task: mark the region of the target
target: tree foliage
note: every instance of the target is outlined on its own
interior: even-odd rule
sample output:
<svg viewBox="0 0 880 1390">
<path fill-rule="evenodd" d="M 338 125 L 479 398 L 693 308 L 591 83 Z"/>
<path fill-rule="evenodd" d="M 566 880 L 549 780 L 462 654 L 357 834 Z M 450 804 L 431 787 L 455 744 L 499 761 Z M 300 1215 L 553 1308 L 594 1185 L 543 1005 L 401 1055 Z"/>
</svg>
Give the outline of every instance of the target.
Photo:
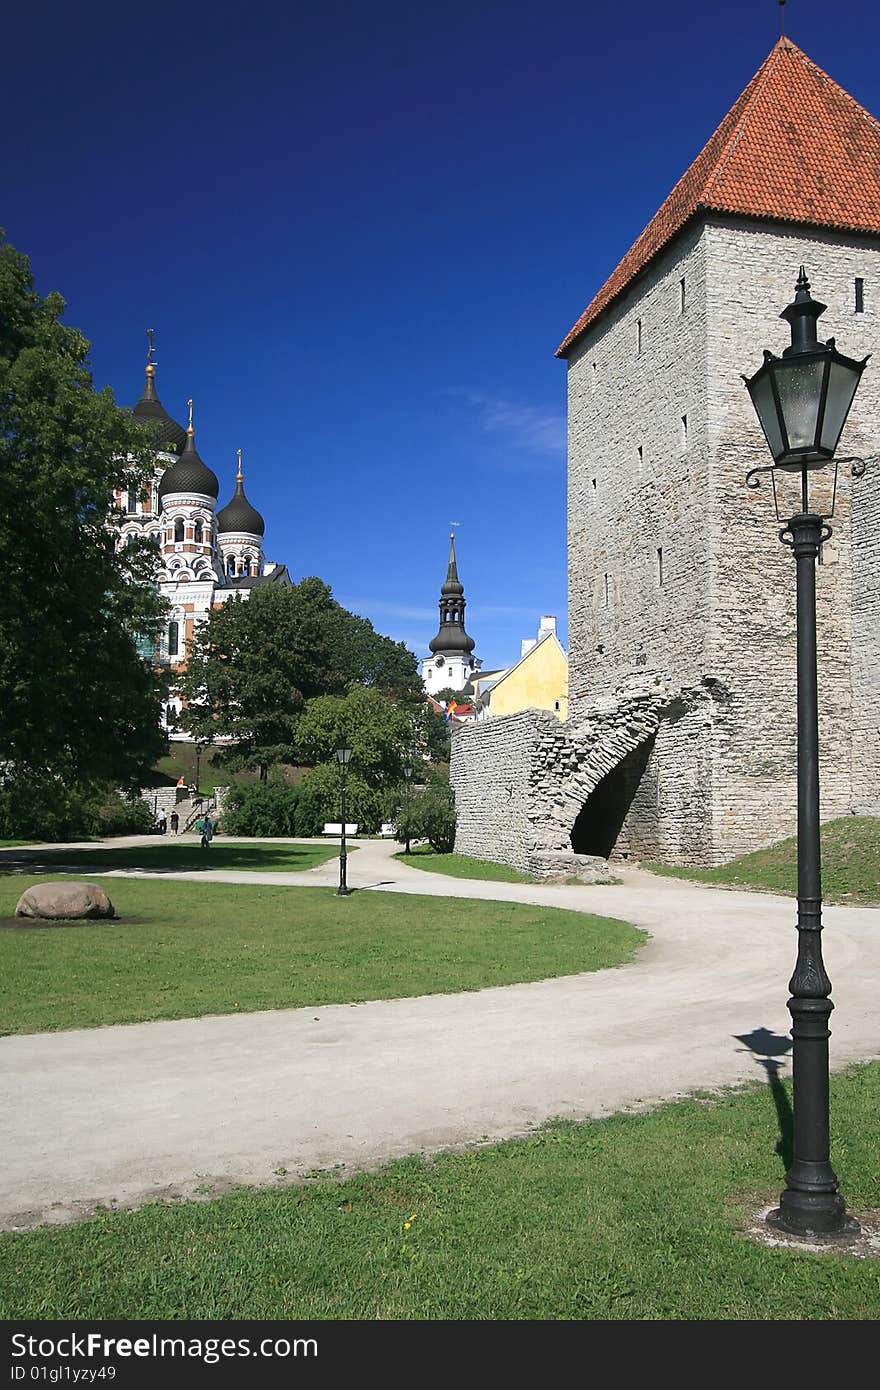
<svg viewBox="0 0 880 1390">
<path fill-rule="evenodd" d="M 233 740 L 215 756 L 232 769 L 258 768 L 263 779 L 277 762 L 321 761 L 302 748 L 301 717 L 308 702 L 318 697 L 342 696 L 349 687 L 378 692 L 415 707 L 420 685 L 415 658 L 406 648 L 375 632 L 370 623 L 340 607 L 323 581 L 310 576 L 292 587 L 268 583 L 253 588 L 247 601 L 236 597 L 212 613 L 196 634 L 183 686 L 187 702 L 181 723 L 196 739 L 208 743 L 220 736 Z"/>
<path fill-rule="evenodd" d="M 224 834 L 269 837 L 284 837 L 304 833 L 297 828 L 298 787 L 275 781 L 270 781 L 232 787 L 224 803 L 222 811 L 222 826 Z"/>
<path fill-rule="evenodd" d="M 454 794 L 447 778 L 439 775 L 434 775 L 426 786 L 414 794 L 409 820 L 409 833 L 411 839 L 426 839 L 437 853 L 451 853 L 454 849 L 456 825 Z M 398 840 L 404 839 L 398 831 Z"/>
<path fill-rule="evenodd" d="M 113 486 L 140 489 L 152 470 L 152 437 L 115 404 L 109 388 L 95 393 L 88 364 L 89 343 L 78 331 L 59 322 L 65 304 L 59 294 L 38 295 L 27 259 L 0 238 L 0 553 L 4 581 L 0 587 L 0 760 L 6 782 L 17 781 L 21 795 L 27 782 L 46 781 L 47 786 L 92 784 L 112 778 L 126 785 L 160 755 L 165 745 L 159 722 L 161 683 L 135 643 L 154 634 L 163 607 L 150 578 L 152 558 L 146 545 L 116 551 L 112 516 Z"/>
</svg>

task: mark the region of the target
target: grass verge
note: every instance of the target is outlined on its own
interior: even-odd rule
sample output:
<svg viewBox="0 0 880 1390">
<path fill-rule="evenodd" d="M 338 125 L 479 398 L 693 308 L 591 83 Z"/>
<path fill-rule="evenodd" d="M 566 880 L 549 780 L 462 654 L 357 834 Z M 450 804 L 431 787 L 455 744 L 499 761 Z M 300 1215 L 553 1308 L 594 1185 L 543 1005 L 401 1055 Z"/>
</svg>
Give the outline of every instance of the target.
<svg viewBox="0 0 880 1390">
<path fill-rule="evenodd" d="M 136 1212 L 105 1214 L 76 1226 L 0 1236 L 0 1316 L 6 1319 L 595 1319 L 875 1320 L 880 1314 L 880 1270 L 875 1260 L 766 1248 L 739 1234 L 752 1215 L 777 1197 L 783 1178 L 772 1097 L 764 1086 L 707 1102 L 682 1102 L 647 1114 L 548 1127 L 531 1138 L 427 1160 L 415 1157 L 349 1180 L 263 1191 L 243 1190 L 214 1201 L 148 1206 Z M 853 1069 L 832 1079 L 833 1161 L 852 1209 L 880 1206 L 876 1157 L 880 1144 L 880 1065 Z"/>
<path fill-rule="evenodd" d="M 871 905 L 880 903 L 880 817 L 847 817 L 824 824 L 821 829 L 823 896 L 830 903 Z M 797 841 L 792 838 L 736 859 L 727 864 L 711 869 L 682 868 L 650 863 L 642 866 L 655 873 L 715 884 L 758 888 L 795 896 L 797 879 Z"/>
<path fill-rule="evenodd" d="M 189 872 L 207 870 L 244 870 L 256 872 L 296 872 L 308 870 L 339 856 L 338 843 L 311 844 L 249 842 L 228 842 L 221 839 L 214 840 L 207 850 L 202 849 L 198 841 L 176 840 L 172 837 L 133 847 L 100 846 L 93 849 L 45 850 L 16 860 L 15 856 L 3 856 L 2 864 L 48 869 L 55 872 L 96 872 L 140 869 L 152 872 Z"/>
<path fill-rule="evenodd" d="M 454 853 L 437 853 L 427 845 L 414 846 L 409 855 L 402 852 L 393 856 L 403 863 L 413 867 L 458 878 L 521 883 L 535 883 L 535 879 L 503 865 Z"/>
<path fill-rule="evenodd" d="M 140 1021 L 467 991 L 617 966 L 631 960 L 646 934 L 627 923 L 554 908 L 362 892 L 340 900 L 332 890 L 124 879 L 104 883 L 122 919 L 118 924 L 85 922 L 63 926 L 0 928 L 0 1033 L 22 1033 Z M 0 918 L 11 918 L 19 894 L 35 879 L 17 876 L 0 879 Z"/>
</svg>

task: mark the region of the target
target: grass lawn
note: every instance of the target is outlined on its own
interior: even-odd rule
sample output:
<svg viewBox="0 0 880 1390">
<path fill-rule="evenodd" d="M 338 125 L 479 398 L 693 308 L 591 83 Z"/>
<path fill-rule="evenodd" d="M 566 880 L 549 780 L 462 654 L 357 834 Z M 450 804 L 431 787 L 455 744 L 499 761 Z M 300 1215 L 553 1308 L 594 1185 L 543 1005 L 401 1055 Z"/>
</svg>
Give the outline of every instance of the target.
<svg viewBox="0 0 880 1390">
<path fill-rule="evenodd" d="M 507 882 L 534 883 L 535 879 L 520 873 L 504 865 L 454 853 L 436 853 L 427 845 L 414 846 L 409 856 L 404 851 L 394 856 L 402 862 L 410 866 L 459 878 Z"/>
<path fill-rule="evenodd" d="M 880 904 L 880 817 L 847 817 L 826 823 L 821 828 L 823 896 L 827 902 L 846 904 Z M 796 896 L 797 868 L 797 840 L 792 838 L 734 860 L 727 864 L 713 869 L 689 869 L 646 863 L 645 868 L 657 873 L 716 884 L 755 887 Z"/>
<path fill-rule="evenodd" d="M 466 991 L 612 967 L 631 960 L 646 934 L 626 923 L 553 908 L 363 892 L 341 900 L 332 890 L 122 879 L 103 883 L 124 921 L 33 928 L 0 926 L 0 1033 L 25 1033 L 106 1024 Z M 37 878 L 16 875 L 0 877 L 0 919 L 11 917 L 20 893 Z"/>
<path fill-rule="evenodd" d="M 774 1104 L 763 1086 L 708 1102 L 681 1102 L 648 1114 L 553 1126 L 528 1139 L 424 1160 L 411 1157 L 374 1174 L 265 1191 L 243 1190 L 205 1203 L 153 1204 L 133 1213 L 104 1214 L 86 1223 L 0 1237 L 0 1315 L 5 1319 L 594 1319 L 873 1320 L 880 1316 L 880 1269 L 876 1260 L 761 1247 L 739 1233 L 758 1209 L 775 1202 L 783 1181 Z M 832 1080 L 833 1158 L 851 1210 L 880 1207 L 877 1154 L 880 1149 L 880 1065 L 839 1074 Z"/>
<path fill-rule="evenodd" d="M 203 850 L 198 841 L 180 841 L 162 837 L 148 844 L 132 847 L 100 846 L 94 849 L 46 850 L 18 861 L 21 865 L 47 867 L 59 872 L 99 872 L 116 869 L 140 869 L 154 871 L 247 870 L 257 872 L 292 872 L 308 870 L 339 856 L 338 843 L 308 844 L 249 842 L 225 842 L 222 837 L 214 840 L 209 849 Z M 8 865 L 15 857 L 10 855 L 3 862 Z"/>
<path fill-rule="evenodd" d="M 175 785 L 182 774 L 188 785 L 196 780 L 196 752 L 194 742 L 170 741 L 168 754 L 158 761 L 147 779 L 146 785 L 155 787 Z M 252 783 L 260 779 L 258 771 L 232 772 L 221 764 L 215 765 L 214 759 L 218 750 L 203 748 L 199 764 L 199 778 L 200 790 L 204 793 L 210 793 L 218 786 L 229 786 Z M 281 764 L 280 774 L 287 783 L 294 783 L 301 778 L 303 769 Z"/>
</svg>

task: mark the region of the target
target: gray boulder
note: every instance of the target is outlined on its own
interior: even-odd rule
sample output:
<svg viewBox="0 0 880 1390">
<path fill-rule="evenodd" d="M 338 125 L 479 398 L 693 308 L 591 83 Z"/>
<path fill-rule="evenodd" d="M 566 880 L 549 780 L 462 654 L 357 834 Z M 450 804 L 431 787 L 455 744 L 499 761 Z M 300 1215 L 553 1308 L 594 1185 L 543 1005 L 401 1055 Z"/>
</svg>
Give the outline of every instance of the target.
<svg viewBox="0 0 880 1390">
<path fill-rule="evenodd" d="M 530 873 L 549 883 L 564 883 L 571 878 L 583 884 L 618 884 L 622 881 L 613 871 L 605 858 L 580 854 L 566 849 L 535 851 L 530 860 Z"/>
<path fill-rule="evenodd" d="M 64 881 L 40 883 L 29 888 L 21 895 L 16 908 L 16 916 L 49 920 L 69 920 L 89 918 L 115 918 L 116 912 L 111 900 L 100 886 L 82 882 Z"/>
</svg>

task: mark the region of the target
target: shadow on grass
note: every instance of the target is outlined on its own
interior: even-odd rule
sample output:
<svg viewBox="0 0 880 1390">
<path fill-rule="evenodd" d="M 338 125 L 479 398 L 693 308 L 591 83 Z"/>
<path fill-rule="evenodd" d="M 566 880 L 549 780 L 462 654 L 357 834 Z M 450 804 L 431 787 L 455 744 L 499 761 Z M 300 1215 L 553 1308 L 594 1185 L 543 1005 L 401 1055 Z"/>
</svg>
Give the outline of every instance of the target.
<svg viewBox="0 0 880 1390">
<path fill-rule="evenodd" d="M 793 1114 L 790 1100 L 779 1073 L 783 1066 L 785 1057 L 792 1049 L 792 1039 L 775 1034 L 762 1027 L 743 1035 L 734 1035 L 746 1046 L 740 1050 L 752 1051 L 757 1063 L 765 1070 L 775 1107 L 779 1126 L 779 1137 L 775 1151 L 781 1157 L 786 1173 L 793 1162 Z"/>
<path fill-rule="evenodd" d="M 135 869 L 163 873 L 208 870 L 243 870 L 257 872 L 293 872 L 310 869 L 326 862 L 338 853 L 332 846 L 320 845 L 215 843 L 208 850 L 191 843 L 173 843 L 152 844 L 135 847 L 31 851 L 25 853 L 11 849 L 0 852 L 0 868 L 13 871 L 40 872 L 47 870 L 60 872 Z"/>
</svg>

